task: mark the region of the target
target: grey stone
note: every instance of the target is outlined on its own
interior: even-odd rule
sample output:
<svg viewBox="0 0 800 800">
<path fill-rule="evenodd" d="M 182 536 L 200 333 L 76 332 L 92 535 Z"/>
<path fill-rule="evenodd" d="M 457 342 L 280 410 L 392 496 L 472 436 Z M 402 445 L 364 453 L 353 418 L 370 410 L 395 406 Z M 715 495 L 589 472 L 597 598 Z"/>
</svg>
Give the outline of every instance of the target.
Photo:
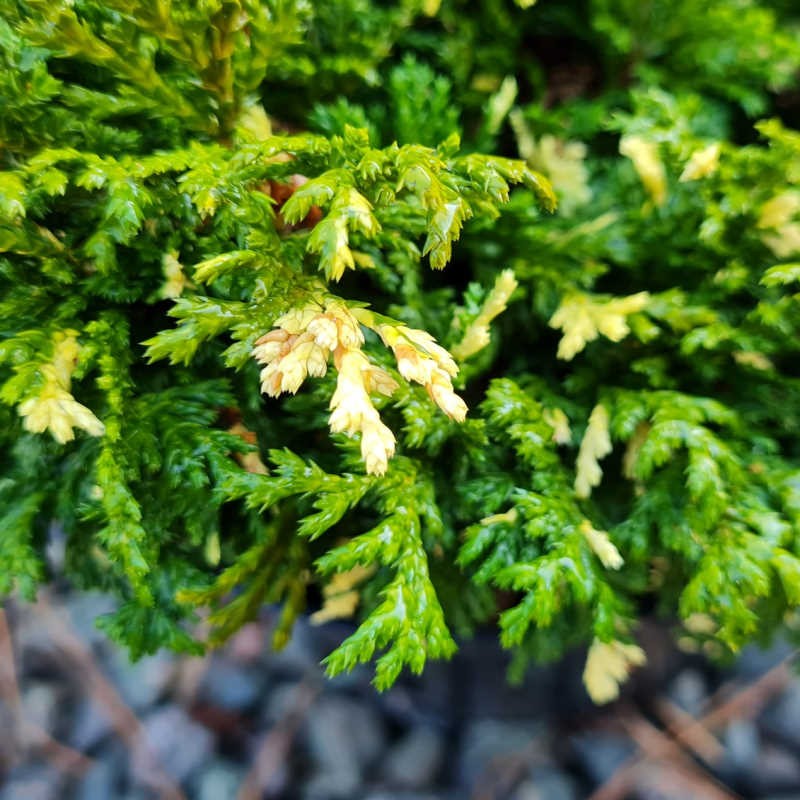
<svg viewBox="0 0 800 800">
<path fill-rule="evenodd" d="M 75 712 L 67 739 L 68 744 L 81 752 L 87 753 L 108 737 L 114 730 L 107 710 L 91 698 L 87 698 L 80 704 Z"/>
<path fill-rule="evenodd" d="M 295 622 L 290 639 L 284 648 L 278 651 L 268 648 L 264 655 L 264 665 L 267 670 L 283 676 L 299 677 L 309 672 L 323 673 L 319 663 L 319 657 L 316 652 L 314 636 L 306 619 L 301 617 Z"/>
<path fill-rule="evenodd" d="M 117 607 L 117 601 L 109 595 L 94 591 L 81 591 L 68 595 L 63 602 L 63 606 L 68 619 L 79 638 L 85 643 L 92 646 L 106 644 L 108 640 L 106 635 L 95 626 L 97 617 L 114 611 Z"/>
<path fill-rule="evenodd" d="M 422 725 L 437 727 L 447 727 L 454 723 L 454 717 L 464 710 L 463 698 L 459 698 L 459 704 L 453 703 L 453 678 L 451 670 L 455 668 L 452 664 L 444 662 L 429 662 L 420 676 L 404 676 L 388 691 L 381 694 L 376 700 L 382 714 L 396 723 L 402 729 L 412 728 Z M 369 669 L 362 683 L 365 691 L 370 691 L 368 684 L 371 679 Z"/>
<path fill-rule="evenodd" d="M 630 741 L 622 736 L 605 732 L 589 732 L 571 737 L 571 746 L 580 763 L 587 774 L 596 784 L 601 784 L 608 780 L 625 761 L 633 754 L 635 749 Z"/>
<path fill-rule="evenodd" d="M 199 769 L 209 757 L 213 750 L 214 738 L 208 730 L 191 719 L 183 709 L 173 706 L 167 706 L 153 711 L 143 719 L 143 739 L 133 753 L 130 764 L 131 778 L 138 784 L 147 784 L 147 778 L 153 767 L 153 758 L 175 781 L 182 782 Z"/>
<path fill-rule="evenodd" d="M 766 710 L 761 717 L 761 724 L 765 731 L 785 744 L 795 748 L 800 748 L 800 707 L 800 681 L 795 680 L 787 688 Z"/>
<path fill-rule="evenodd" d="M 571 777 L 556 769 L 539 769 L 532 772 L 530 777 L 521 783 L 511 796 L 510 800 L 575 800 L 579 797 L 578 788 L 575 782 Z"/>
<path fill-rule="evenodd" d="M 51 522 L 48 529 L 46 545 L 45 546 L 45 556 L 50 570 L 52 574 L 57 575 L 63 572 L 65 560 L 66 548 L 66 536 L 62 526 L 56 522 Z"/>
<path fill-rule="evenodd" d="M 762 648 L 757 645 L 749 645 L 743 648 L 732 668 L 735 675 L 744 681 L 748 682 L 756 679 L 775 666 L 793 653 L 795 648 L 785 640 L 777 639 L 769 648 Z"/>
<path fill-rule="evenodd" d="M 369 706 L 348 698 L 333 695 L 322 697 L 312 708 L 306 719 L 305 736 L 314 771 L 304 790 L 304 796 L 310 800 L 350 800 L 360 785 L 366 771 L 382 752 L 385 741 L 385 733 L 382 721 L 375 711 Z"/>
<path fill-rule="evenodd" d="M 385 732 L 382 720 L 372 707 L 358 701 L 333 695 L 323 697 L 313 706 L 306 720 L 307 741 L 313 761 L 322 772 L 354 772 L 360 775 L 383 751 L 385 740 Z"/>
<path fill-rule="evenodd" d="M 670 684 L 667 691 L 669 698 L 684 711 L 694 717 L 699 717 L 708 698 L 708 688 L 705 677 L 697 669 L 687 668 L 680 672 Z"/>
<path fill-rule="evenodd" d="M 112 756 L 96 758 L 92 766 L 84 775 L 74 791 L 73 800 L 100 800 L 117 797 L 119 793 L 118 786 L 120 767 L 119 759 Z"/>
<path fill-rule="evenodd" d="M 755 800 L 800 800 L 800 792 L 792 792 L 788 793 L 782 793 L 778 795 L 764 795 L 760 796 Z"/>
<path fill-rule="evenodd" d="M 421 793 L 415 792 L 400 792 L 379 790 L 379 791 L 368 793 L 363 800 L 463 800 L 462 795 L 447 792 L 443 793 L 431 793 L 425 792 Z"/>
<path fill-rule="evenodd" d="M 199 690 L 199 699 L 227 711 L 238 712 L 243 711 L 255 705 L 261 696 L 264 689 L 263 673 L 258 667 L 250 668 L 215 657 L 211 661 L 202 679 Z"/>
<path fill-rule="evenodd" d="M 524 752 L 533 762 L 546 761 L 550 757 L 543 739 L 544 726 L 540 723 L 533 722 L 481 719 L 468 723 L 464 732 L 459 759 L 459 778 L 461 783 L 468 787 L 473 787 L 480 777 L 493 767 L 498 766 L 495 762 Z"/>
<path fill-rule="evenodd" d="M 279 721 L 286 718 L 296 706 L 297 702 L 298 683 L 286 682 L 271 687 L 266 697 L 261 716 L 265 725 L 270 727 Z"/>
<path fill-rule="evenodd" d="M 51 768 L 27 768 L 15 770 L 9 775 L 7 780 L 0 790 L 0 800 L 60 800 L 63 794 L 59 774 Z"/>
<path fill-rule="evenodd" d="M 382 768 L 382 775 L 387 782 L 394 786 L 413 789 L 425 788 L 434 782 L 443 762 L 445 747 L 442 736 L 431 727 L 417 727 L 409 732 L 389 749 Z"/>
<path fill-rule="evenodd" d="M 198 776 L 196 782 L 197 789 L 194 795 L 195 800 L 225 800 L 236 797 L 237 793 L 244 778 L 244 770 L 236 765 L 222 760 L 215 760 L 202 770 Z"/>
<path fill-rule="evenodd" d="M 361 784 L 361 774 L 356 770 L 352 769 L 347 765 L 342 765 L 341 767 L 315 772 L 305 785 L 303 792 L 304 800 L 351 800 L 356 794 Z"/>
<path fill-rule="evenodd" d="M 795 755 L 782 748 L 771 745 L 765 745 L 759 755 L 757 767 L 752 770 L 750 775 L 753 780 L 754 788 L 758 793 L 785 791 L 800 792 L 800 763 Z"/>
<path fill-rule="evenodd" d="M 726 749 L 725 758 L 737 771 L 748 770 L 756 766 L 760 751 L 760 737 L 756 724 L 748 719 L 735 720 L 728 725 L 723 735 L 723 742 Z"/>
<path fill-rule="evenodd" d="M 135 662 L 130 661 L 125 650 L 115 649 L 109 661 L 109 672 L 123 699 L 135 712 L 140 713 L 152 706 L 164 695 L 175 677 L 176 665 L 174 656 L 165 651 L 160 651 L 153 655 L 144 657 Z"/>
<path fill-rule="evenodd" d="M 50 682 L 33 680 L 27 683 L 21 695 L 23 712 L 26 720 L 49 734 L 53 734 L 60 719 L 60 706 L 63 697 L 63 693 L 58 686 Z"/>
</svg>

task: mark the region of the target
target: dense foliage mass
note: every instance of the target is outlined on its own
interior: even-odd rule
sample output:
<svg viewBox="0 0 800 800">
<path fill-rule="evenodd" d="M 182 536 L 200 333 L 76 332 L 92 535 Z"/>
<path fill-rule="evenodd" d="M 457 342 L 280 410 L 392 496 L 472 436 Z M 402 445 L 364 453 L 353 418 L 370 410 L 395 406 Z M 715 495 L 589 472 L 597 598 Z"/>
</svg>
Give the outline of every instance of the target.
<svg viewBox="0 0 800 800">
<path fill-rule="evenodd" d="M 743 0 L 543 1 L 377 0 L 10 0 L 0 21 L 0 592 L 31 596 L 46 574 L 44 551 L 53 523 L 66 536 L 66 570 L 74 585 L 114 591 L 122 604 L 99 624 L 137 656 L 165 646 L 192 652 L 224 640 L 268 603 L 282 606 L 274 644 L 285 643 L 297 614 L 316 607 L 315 621 L 356 614 L 359 626 L 327 659 L 333 675 L 376 657 L 376 685 L 388 687 L 405 666 L 419 672 L 428 658 L 447 657 L 476 625 L 496 620 L 518 676 L 531 658 L 548 658 L 587 643 L 586 687 L 599 702 L 616 696 L 618 681 L 646 656 L 635 643 L 637 619 L 654 611 L 674 621 L 682 645 L 721 656 L 779 628 L 796 632 L 800 583 L 800 387 L 796 365 L 800 313 L 800 102 L 800 24 L 791 2 Z"/>
</svg>

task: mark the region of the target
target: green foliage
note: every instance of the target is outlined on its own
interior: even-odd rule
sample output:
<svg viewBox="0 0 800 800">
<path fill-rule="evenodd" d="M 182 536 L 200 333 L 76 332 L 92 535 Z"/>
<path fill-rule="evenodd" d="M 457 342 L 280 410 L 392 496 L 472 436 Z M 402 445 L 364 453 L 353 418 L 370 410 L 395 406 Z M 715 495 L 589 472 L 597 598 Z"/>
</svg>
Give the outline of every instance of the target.
<svg viewBox="0 0 800 800">
<path fill-rule="evenodd" d="M 337 579 L 355 587 L 359 601 L 355 629 L 325 661 L 331 675 L 375 659 L 378 688 L 455 651 L 458 637 L 495 619 L 518 678 L 528 663 L 592 641 L 586 683 L 600 700 L 612 697 L 620 669 L 642 662 L 633 640 L 644 607 L 675 622 L 682 643 L 720 657 L 780 629 L 795 637 L 800 591 L 800 385 L 795 362 L 800 329 L 800 108 L 791 89 L 800 69 L 800 22 L 790 3 L 763 0 L 531 2 L 398 0 L 149 2 L 12 0 L 0 17 L 0 591 L 31 597 L 48 574 L 44 553 L 51 524 L 66 534 L 66 571 L 76 586 L 116 592 L 120 607 L 98 623 L 136 657 L 164 646 L 191 653 L 223 642 L 267 604 L 281 606 L 273 644 L 285 645 L 296 617 Z M 193 629 L 200 609 L 208 609 L 202 644 Z"/>
</svg>

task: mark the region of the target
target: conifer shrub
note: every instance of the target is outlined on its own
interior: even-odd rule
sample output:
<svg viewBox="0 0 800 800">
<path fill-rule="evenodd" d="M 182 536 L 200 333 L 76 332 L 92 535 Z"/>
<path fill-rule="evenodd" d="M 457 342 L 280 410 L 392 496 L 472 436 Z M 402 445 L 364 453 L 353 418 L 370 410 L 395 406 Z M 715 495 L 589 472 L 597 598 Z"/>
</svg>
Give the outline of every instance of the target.
<svg viewBox="0 0 800 800">
<path fill-rule="evenodd" d="M 0 592 L 31 598 L 48 575 L 43 551 L 54 523 L 66 538 L 65 572 L 75 589 L 113 591 L 121 603 L 97 623 L 136 657 L 163 647 L 194 653 L 223 642 L 267 604 L 280 608 L 273 644 L 285 645 L 298 614 L 313 610 L 312 621 L 354 617 L 353 631 L 326 659 L 331 675 L 374 660 L 376 686 L 389 687 L 405 667 L 419 673 L 429 658 L 447 658 L 478 625 L 496 625 L 518 678 L 529 662 L 588 645 L 585 680 L 596 701 L 612 700 L 627 672 L 647 657 L 636 643 L 638 620 L 653 612 L 670 621 L 682 646 L 722 657 L 778 631 L 797 637 L 800 596 L 800 381 L 796 364 L 800 309 L 800 114 L 800 26 L 793 3 L 746 0 L 567 1 L 351 0 L 8 0 L 0 18 Z"/>
</svg>

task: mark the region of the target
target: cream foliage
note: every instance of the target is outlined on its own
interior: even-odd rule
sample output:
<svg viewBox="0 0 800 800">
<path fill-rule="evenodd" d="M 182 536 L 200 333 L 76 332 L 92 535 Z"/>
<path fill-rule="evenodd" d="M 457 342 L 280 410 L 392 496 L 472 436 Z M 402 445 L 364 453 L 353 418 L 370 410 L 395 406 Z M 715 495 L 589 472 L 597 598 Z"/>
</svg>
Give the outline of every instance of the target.
<svg viewBox="0 0 800 800">
<path fill-rule="evenodd" d="M 624 560 L 606 531 L 595 529 L 588 520 L 583 520 L 579 526 L 579 530 L 586 540 L 592 550 L 606 568 L 617 570 L 624 564 Z"/>
<path fill-rule="evenodd" d="M 462 422 L 468 408 L 453 390 L 452 379 L 459 371 L 452 356 L 427 332 L 391 322 L 365 309 L 351 309 L 339 300 L 330 300 L 323 304 L 311 304 L 293 309 L 277 319 L 275 328 L 254 342 L 253 356 L 263 367 L 260 375 L 262 392 L 275 397 L 285 392 L 296 393 L 307 377 L 325 376 L 331 356 L 337 372 L 336 388 L 330 402 L 329 426 L 332 432 L 361 436 L 361 452 L 368 474 L 383 475 L 395 450 L 396 441 L 392 432 L 383 422 L 369 395 L 378 394 L 390 397 L 399 386 L 388 372 L 371 362 L 361 348 L 365 341 L 361 325 L 372 328 L 392 350 L 397 360 L 398 371 L 407 380 L 422 383 L 433 401 L 451 418 Z"/>
<path fill-rule="evenodd" d="M 702 149 L 693 152 L 682 173 L 679 179 L 680 182 L 688 182 L 697 180 L 711 176 L 717 169 L 719 164 L 720 144 L 715 142 Z"/>
<path fill-rule="evenodd" d="M 337 354 L 336 365 L 338 370 L 337 385 L 330 403 L 331 413 L 329 423 L 332 432 L 342 432 L 351 435 L 361 433 L 361 454 L 369 474 L 383 475 L 388 467 L 388 462 L 395 450 L 395 438 L 392 432 L 381 420 L 378 412 L 372 403 L 367 389 L 370 379 L 369 374 L 379 368 L 371 365 L 365 355 L 359 350 L 344 350 Z"/>
<path fill-rule="evenodd" d="M 375 566 L 366 567 L 361 565 L 357 565 L 351 569 L 345 572 L 334 574 L 329 582 L 322 589 L 324 599 L 322 608 L 311 615 L 310 620 L 313 625 L 320 625 L 332 620 L 353 617 L 360 601 L 360 594 L 356 587 L 375 572 Z"/>
<path fill-rule="evenodd" d="M 585 164 L 587 148 L 583 142 L 567 141 L 544 133 L 537 142 L 520 109 L 514 109 L 508 117 L 515 135 L 519 152 L 529 165 L 546 175 L 551 182 L 559 201 L 559 213 L 569 216 L 580 206 L 590 201 L 593 196 L 589 183 L 589 174 Z"/>
<path fill-rule="evenodd" d="M 455 359 L 462 361 L 478 352 L 488 345 L 490 341 L 490 322 L 505 310 L 509 299 L 518 285 L 517 281 L 512 270 L 506 269 L 501 272 L 475 320 L 467 328 L 461 340 L 452 349 L 452 354 Z"/>
<path fill-rule="evenodd" d="M 431 398 L 446 415 L 461 423 L 466 417 L 467 407 L 463 400 L 454 392 L 451 378 L 458 374 L 458 368 L 451 354 L 444 348 L 437 344 L 434 338 L 426 332 L 401 325 L 379 324 L 374 328 L 385 344 L 391 349 L 397 361 L 398 371 L 406 380 L 423 385 Z"/>
<path fill-rule="evenodd" d="M 639 646 L 615 641 L 603 642 L 595 637 L 589 650 L 583 674 L 583 682 L 590 697 L 597 704 L 605 704 L 618 698 L 621 684 L 626 681 L 632 669 L 643 665 L 646 661 L 645 653 Z"/>
<path fill-rule="evenodd" d="M 800 209 L 800 191 L 790 190 L 777 195 L 762 205 L 758 221 L 758 227 L 766 231 L 760 236 L 765 245 L 769 247 L 778 258 L 786 258 L 800 251 L 800 221 L 795 219 Z"/>
<path fill-rule="evenodd" d="M 609 432 L 609 415 L 603 404 L 597 404 L 591 413 L 588 426 L 580 446 L 576 466 L 576 474 L 574 489 L 577 496 L 583 499 L 588 498 L 591 494 L 592 488 L 598 485 L 602 477 L 602 470 L 598 461 L 609 454 L 612 448 Z"/>
<path fill-rule="evenodd" d="M 559 343 L 557 357 L 570 360 L 585 348 L 586 344 L 597 339 L 600 334 L 615 342 L 621 341 L 630 331 L 626 318 L 631 314 L 639 312 L 647 306 L 650 296 L 648 292 L 641 292 L 625 297 L 606 300 L 598 300 L 586 294 L 574 294 L 564 299 L 549 321 L 550 327 L 562 330 L 564 335 Z"/>
<path fill-rule="evenodd" d="M 74 429 L 78 428 L 93 436 L 102 436 L 105 431 L 104 425 L 89 408 L 76 401 L 70 391 L 72 374 L 77 364 L 80 349 L 75 331 L 65 331 L 56 335 L 52 362 L 41 365 L 39 371 L 45 381 L 38 395 L 29 398 L 20 404 L 18 412 L 23 419 L 24 428 L 33 433 L 42 433 L 47 430 L 61 445 L 75 438 Z"/>
<path fill-rule="evenodd" d="M 640 179 L 651 199 L 656 206 L 662 206 L 666 202 L 667 192 L 666 173 L 658 152 L 658 145 L 639 136 L 631 135 L 622 137 L 619 147 L 620 153 L 630 159 Z"/>
</svg>

